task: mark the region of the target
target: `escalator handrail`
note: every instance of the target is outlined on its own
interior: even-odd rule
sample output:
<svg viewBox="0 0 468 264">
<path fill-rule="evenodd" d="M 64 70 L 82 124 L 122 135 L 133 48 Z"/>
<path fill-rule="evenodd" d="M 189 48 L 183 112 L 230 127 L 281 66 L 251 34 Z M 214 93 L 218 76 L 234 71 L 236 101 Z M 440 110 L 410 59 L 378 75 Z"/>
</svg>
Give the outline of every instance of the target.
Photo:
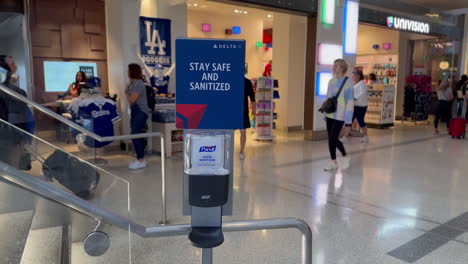
<svg viewBox="0 0 468 264">
<path fill-rule="evenodd" d="M 112 213 L 78 197 L 59 188 L 53 185 L 27 173 L 19 170 L 1 161 L 0 162 L 0 179 L 7 183 L 16 185 L 26 190 L 46 198 L 64 206 L 101 221 L 105 223 L 113 225 L 126 230 L 130 229 L 135 233 L 144 237 L 146 232 L 146 227 L 137 224 L 119 215 Z"/>
</svg>

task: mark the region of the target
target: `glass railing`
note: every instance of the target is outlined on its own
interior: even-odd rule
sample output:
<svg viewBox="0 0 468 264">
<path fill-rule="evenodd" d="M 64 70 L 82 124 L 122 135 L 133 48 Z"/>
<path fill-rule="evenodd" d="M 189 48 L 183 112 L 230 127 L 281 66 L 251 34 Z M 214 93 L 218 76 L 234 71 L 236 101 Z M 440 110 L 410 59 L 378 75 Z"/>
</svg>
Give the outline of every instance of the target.
<svg viewBox="0 0 468 264">
<path fill-rule="evenodd" d="M 115 115 L 114 111 L 107 108 L 90 112 L 92 114 L 76 116 L 71 112 L 70 101 L 59 100 L 46 104 L 39 104 L 25 97 L 20 91 L 11 89 L 0 84 L 0 101 L 14 102 L 14 119 L 19 115 L 25 122 L 20 124 L 21 129 L 31 134 L 32 142 L 26 146 L 32 149 L 32 164 L 31 173 L 41 177 L 45 180 L 51 180 L 51 173 L 46 169 L 44 170 L 42 165 L 45 161 L 54 162 L 54 159 L 58 160 L 66 158 L 62 152 L 55 153 L 58 148 L 85 162 L 89 165 L 86 169 L 91 170 L 91 167 L 104 170 L 98 185 L 109 187 L 97 193 L 98 197 L 90 196 L 94 203 L 104 203 L 105 207 L 115 207 L 117 211 L 129 207 L 109 199 L 113 203 L 105 204 L 106 200 L 98 195 L 107 195 L 104 198 L 111 197 L 116 194 L 120 195 L 125 192 L 114 192 L 115 181 L 107 180 L 118 178 L 127 184 L 126 179 L 137 174 L 150 175 L 161 180 L 161 189 L 160 193 L 161 207 L 154 209 L 161 212 L 157 219 L 162 223 L 166 223 L 165 188 L 165 161 L 164 157 L 166 140 L 161 133 L 151 132 L 151 125 L 145 133 L 131 135 L 120 133 L 121 122 L 127 118 L 122 117 L 127 113 L 120 113 L 122 121 Z M 135 158 L 132 141 L 133 138 L 141 138 L 145 143 L 145 153 L 150 153 L 156 146 L 163 146 L 156 149 L 162 155 L 147 155 L 146 160 L 148 164 L 146 169 L 134 172 L 129 170 L 128 166 Z M 100 116 L 109 113 L 114 113 L 110 118 L 102 120 Z M 81 197 L 88 199 L 87 194 L 78 192 Z M 12 122 L 10 115 L 3 119 Z M 107 173 L 113 177 L 105 177 Z M 106 123 L 103 127 L 102 123 Z"/>
<path fill-rule="evenodd" d="M 58 238 L 61 246 L 64 240 L 70 245 L 68 249 L 60 248 L 60 255 L 70 254 L 71 263 L 129 263 L 130 250 L 129 243 L 129 228 L 115 227 L 107 225 L 94 218 L 71 209 L 49 199 L 44 199 L 39 195 L 7 183 L 0 183 L 2 202 L 0 206 L 0 217 L 12 225 L 15 243 L 9 243 L 15 245 L 23 244 L 29 246 L 28 242 L 39 235 L 38 246 L 30 250 L 35 251 L 48 246 L 39 247 L 41 243 L 51 243 Z M 65 194 L 85 203 L 122 217 L 128 220 L 130 213 L 129 182 L 111 174 L 87 161 L 90 157 L 86 155 L 75 155 L 35 136 L 5 121 L 0 119 L 0 162 L 7 165 L 12 170 L 22 171 L 32 180 L 42 185 L 38 187 L 51 187 L 50 196 L 55 197 Z M 0 249 L 0 255 L 17 259 L 23 255 L 18 255 L 19 249 Z M 11 215 L 26 226 L 16 229 L 15 222 L 8 222 Z M 0 226 L 2 240 L 7 239 L 8 226 Z M 99 248 L 106 245 L 107 236 L 111 239 L 110 248 L 103 253 Z M 34 259 L 25 249 L 26 259 Z M 16 184 L 14 175 L 9 178 Z M 86 261 L 87 258 L 95 258 L 92 262 Z M 2 173 L 5 173 L 5 167 L 2 167 Z M 16 261 L 6 263 L 21 263 Z M 94 257 L 90 255 L 104 255 Z M 37 263 L 33 261 L 24 263 Z M 50 232 L 51 238 L 47 238 Z M 33 234 L 30 239 L 29 234 Z"/>
</svg>

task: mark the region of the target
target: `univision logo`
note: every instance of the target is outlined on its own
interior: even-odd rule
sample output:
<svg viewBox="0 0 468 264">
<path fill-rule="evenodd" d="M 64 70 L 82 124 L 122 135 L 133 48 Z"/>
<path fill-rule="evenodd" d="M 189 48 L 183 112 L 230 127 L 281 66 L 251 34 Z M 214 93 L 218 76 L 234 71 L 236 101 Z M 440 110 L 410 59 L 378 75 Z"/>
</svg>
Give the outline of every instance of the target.
<svg viewBox="0 0 468 264">
<path fill-rule="evenodd" d="M 430 27 L 428 23 L 421 22 L 397 17 L 396 17 L 391 16 L 387 17 L 387 26 L 391 28 L 395 28 L 395 29 L 411 31 L 419 33 L 429 34 L 430 32 Z"/>
<path fill-rule="evenodd" d="M 387 17 L 387 26 L 389 27 L 393 27 L 394 23 L 394 17 L 390 16 L 391 17 Z"/>
</svg>

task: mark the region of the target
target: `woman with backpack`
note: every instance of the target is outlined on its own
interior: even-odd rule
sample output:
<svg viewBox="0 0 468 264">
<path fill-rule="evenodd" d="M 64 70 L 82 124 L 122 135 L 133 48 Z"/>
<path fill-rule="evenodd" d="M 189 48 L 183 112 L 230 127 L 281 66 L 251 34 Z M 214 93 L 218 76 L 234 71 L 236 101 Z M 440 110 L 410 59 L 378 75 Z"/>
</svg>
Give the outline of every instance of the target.
<svg viewBox="0 0 468 264">
<path fill-rule="evenodd" d="M 128 76 L 130 80 L 130 83 L 127 88 L 126 92 L 126 96 L 131 108 L 131 134 L 136 134 L 143 133 L 148 118 L 150 114 L 150 109 L 148 106 L 147 94 L 146 87 L 142 79 L 143 77 L 143 72 L 141 67 L 137 64 L 128 64 Z M 129 164 L 129 169 L 134 170 L 142 169 L 148 166 L 144 156 L 145 141 L 141 138 L 132 140 L 137 157 L 137 159 Z"/>
</svg>

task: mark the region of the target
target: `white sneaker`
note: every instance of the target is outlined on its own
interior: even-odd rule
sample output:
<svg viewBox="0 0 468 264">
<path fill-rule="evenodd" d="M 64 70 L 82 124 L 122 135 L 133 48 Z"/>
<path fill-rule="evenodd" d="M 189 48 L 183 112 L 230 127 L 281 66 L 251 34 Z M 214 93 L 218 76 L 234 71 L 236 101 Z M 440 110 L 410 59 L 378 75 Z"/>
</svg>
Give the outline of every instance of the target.
<svg viewBox="0 0 468 264">
<path fill-rule="evenodd" d="M 338 169 L 338 165 L 336 161 L 330 161 L 328 165 L 324 168 L 324 171 L 328 171 L 328 172 L 332 171 L 336 171 Z"/>
<path fill-rule="evenodd" d="M 365 135 L 365 137 L 364 135 L 361 141 L 361 142 L 366 143 L 370 142 L 369 141 L 369 139 L 367 135 Z"/>
<path fill-rule="evenodd" d="M 345 170 L 349 168 L 350 167 L 350 163 L 351 159 L 349 155 L 346 156 L 341 159 L 341 169 Z"/>
<path fill-rule="evenodd" d="M 350 141 L 349 140 L 348 137 L 343 137 L 339 139 L 342 143 L 346 143 Z"/>
<path fill-rule="evenodd" d="M 145 161 L 141 162 L 137 160 L 129 164 L 128 168 L 131 170 L 137 170 L 142 169 L 147 167 L 147 162 Z"/>
<path fill-rule="evenodd" d="M 239 159 L 242 160 L 246 159 L 245 158 L 245 154 L 244 153 L 240 153 L 239 155 Z"/>
</svg>

